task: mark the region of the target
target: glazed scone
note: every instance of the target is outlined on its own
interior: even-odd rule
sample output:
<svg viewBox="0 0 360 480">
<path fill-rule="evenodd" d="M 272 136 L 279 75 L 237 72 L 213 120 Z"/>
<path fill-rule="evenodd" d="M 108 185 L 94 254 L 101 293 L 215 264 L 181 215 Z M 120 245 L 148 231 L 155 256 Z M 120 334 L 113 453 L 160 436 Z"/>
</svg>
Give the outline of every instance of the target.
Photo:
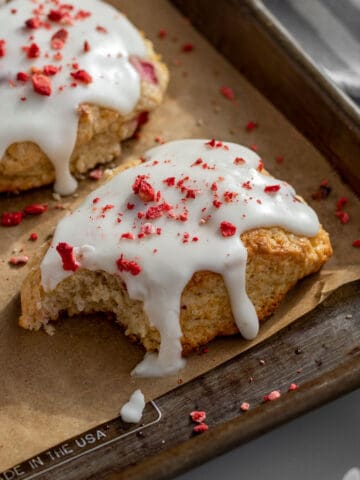
<svg viewBox="0 0 360 480">
<path fill-rule="evenodd" d="M 3 26 L 0 35 L 0 68 L 7 72 L 0 89 L 0 98 L 2 105 L 0 143 L 0 192 L 26 190 L 55 182 L 55 190 L 63 194 L 71 193 L 76 187 L 76 182 L 71 175 L 82 174 L 99 164 L 105 163 L 119 156 L 121 152 L 120 142 L 131 137 L 147 115 L 161 103 L 168 83 L 168 69 L 154 50 L 151 42 L 145 39 L 120 12 L 99 0 L 75 0 L 71 3 L 53 3 L 39 2 L 35 5 L 31 0 L 14 0 L 0 7 L 0 21 Z"/>
<path fill-rule="evenodd" d="M 59 223 L 51 246 L 46 245 L 33 264 L 22 288 L 22 312 L 20 326 L 36 330 L 59 317 L 64 312 L 69 315 L 96 312 L 112 312 L 130 339 L 140 341 L 149 352 L 159 350 L 160 354 L 147 357 L 135 370 L 138 375 L 157 375 L 174 371 L 182 366 L 180 353 L 186 354 L 220 335 L 232 335 L 240 332 L 246 338 L 254 338 L 258 331 L 258 322 L 272 314 L 286 293 L 299 279 L 320 269 L 332 253 L 328 235 L 320 225 L 314 211 L 303 202 L 289 185 L 268 175 L 255 152 L 235 144 L 201 140 L 187 140 L 169 143 L 145 153 L 146 163 L 113 175 L 108 182 L 90 195 L 81 207 Z"/>
</svg>

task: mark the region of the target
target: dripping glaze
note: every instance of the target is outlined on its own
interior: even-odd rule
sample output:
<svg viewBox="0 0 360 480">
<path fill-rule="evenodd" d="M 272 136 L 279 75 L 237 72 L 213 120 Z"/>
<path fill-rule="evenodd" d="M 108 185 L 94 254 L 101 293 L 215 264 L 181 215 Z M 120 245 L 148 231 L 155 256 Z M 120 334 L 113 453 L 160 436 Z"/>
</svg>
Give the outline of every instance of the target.
<svg viewBox="0 0 360 480">
<path fill-rule="evenodd" d="M 132 112 L 140 97 L 140 76 L 129 60 L 131 56 L 142 58 L 147 57 L 146 45 L 136 28 L 116 9 L 98 0 L 73 0 L 68 6 L 73 10 L 67 10 L 70 20 L 56 20 L 56 15 L 49 12 L 59 9 L 60 1 L 13 0 L 0 6 L 0 98 L 2 114 L 0 118 L 0 161 L 8 147 L 13 143 L 29 141 L 38 145 L 53 164 L 56 175 L 55 190 L 64 195 L 72 193 L 77 185 L 70 172 L 69 161 L 76 142 L 78 122 L 78 106 L 85 103 L 91 103 L 116 110 L 124 115 Z M 33 74 L 50 65 L 58 70 L 51 69 L 47 82 L 51 82 L 51 92 L 39 94 L 32 85 Z M 67 33 L 63 43 L 52 43 L 52 37 L 64 29 Z M 75 78 L 71 75 L 80 70 L 86 72 L 89 76 Z M 39 47 L 30 54 L 28 48 L 32 45 Z M 28 80 L 23 76 L 18 78 L 19 72 L 28 74 Z M 33 28 L 39 20 L 40 26 Z"/>
<path fill-rule="evenodd" d="M 125 283 L 130 297 L 142 301 L 144 310 L 151 324 L 157 328 L 161 337 L 159 353 L 148 353 L 133 373 L 140 376 L 158 376 L 174 373 L 185 365 L 181 356 L 180 297 L 186 285 L 196 271 L 212 271 L 222 275 L 229 294 L 234 321 L 244 338 L 251 339 L 257 335 L 259 326 L 255 309 L 246 293 L 245 276 L 247 252 L 240 238 L 241 233 L 254 228 L 278 226 L 297 235 L 316 236 L 320 226 L 316 213 L 309 206 L 297 200 L 294 189 L 286 183 L 264 174 L 262 161 L 255 152 L 236 144 L 202 140 L 182 140 L 168 143 L 150 150 L 144 156 L 146 162 L 117 175 L 90 195 L 79 208 L 60 222 L 56 230 L 53 241 L 41 265 L 42 284 L 45 291 L 51 291 L 64 279 L 73 274 L 71 269 L 64 270 L 63 261 L 57 249 L 59 243 L 66 242 L 73 256 L 74 271 L 78 268 L 103 271 L 120 276 Z"/>
</svg>

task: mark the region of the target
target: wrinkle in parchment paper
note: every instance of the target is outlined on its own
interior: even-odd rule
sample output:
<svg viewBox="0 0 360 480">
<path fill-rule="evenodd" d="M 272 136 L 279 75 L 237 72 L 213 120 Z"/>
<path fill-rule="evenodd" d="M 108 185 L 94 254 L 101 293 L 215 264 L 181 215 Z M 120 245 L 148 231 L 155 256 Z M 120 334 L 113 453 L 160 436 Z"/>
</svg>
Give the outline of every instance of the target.
<svg viewBox="0 0 360 480">
<path fill-rule="evenodd" d="M 259 343 L 312 309 L 340 285 L 360 278 L 359 250 L 351 247 L 352 240 L 359 237 L 359 202 L 349 188 L 343 184 L 324 158 L 236 71 L 164 0 L 125 0 L 114 2 L 153 40 L 170 68 L 171 80 L 167 97 L 163 105 L 151 115 L 151 121 L 144 127 L 139 140 L 125 143 L 123 159 L 140 154 L 155 144 L 155 136 L 167 140 L 185 138 L 216 138 L 248 145 L 256 145 L 265 165 L 276 177 L 286 179 L 316 210 L 324 226 L 330 233 L 334 249 L 334 257 L 320 273 L 302 281 L 289 293 L 274 316 L 262 325 L 259 336 L 253 342 L 246 342 L 237 337 L 212 341 L 207 355 L 194 355 L 188 358 L 186 369 L 179 374 L 184 383 Z M 0 198 L 0 212 L 18 210 L 31 203 L 47 202 L 50 210 L 39 218 L 27 218 L 17 227 L 0 231 L 0 471 L 117 415 L 120 407 L 139 386 L 149 400 L 179 386 L 177 376 L 155 380 L 145 379 L 138 381 L 128 375 L 143 356 L 143 349 L 127 342 L 118 326 L 100 316 L 78 317 L 57 322 L 55 336 L 49 336 L 42 332 L 28 332 L 19 328 L 16 323 L 20 312 L 19 289 L 27 268 L 10 268 L 7 263 L 14 250 L 22 249 L 30 258 L 52 230 L 59 218 L 88 192 L 99 186 L 94 182 L 81 182 L 77 197 L 64 198 L 60 203 L 66 209 L 59 209 L 58 200 L 53 200 L 50 187 L 22 194 L 18 197 Z M 336 199 L 341 196 L 348 197 L 347 211 L 351 221 L 343 226 L 334 215 Z M 311 195 L 325 177 L 332 187 L 332 192 L 326 200 L 312 202 Z M 220 94 L 220 88 L 225 85 L 234 89 L 235 101 L 231 102 Z M 193 43 L 194 51 L 183 54 L 180 46 L 185 43 Z M 246 131 L 245 126 L 250 119 L 260 126 L 251 132 Z M 39 236 L 38 242 L 28 242 L 29 234 L 35 231 Z M 166 29 L 169 35 L 162 40 L 157 37 L 159 29 Z M 284 159 L 282 164 L 275 161 L 280 154 Z"/>
</svg>

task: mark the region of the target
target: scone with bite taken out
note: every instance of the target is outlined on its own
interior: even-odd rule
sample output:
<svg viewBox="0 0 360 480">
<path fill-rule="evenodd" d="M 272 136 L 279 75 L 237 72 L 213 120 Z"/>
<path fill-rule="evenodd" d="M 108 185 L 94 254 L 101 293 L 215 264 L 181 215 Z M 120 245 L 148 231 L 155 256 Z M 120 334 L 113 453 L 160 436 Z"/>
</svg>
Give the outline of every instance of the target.
<svg viewBox="0 0 360 480">
<path fill-rule="evenodd" d="M 54 190 L 63 195 L 72 193 L 76 188 L 76 181 L 73 175 L 83 174 L 97 165 L 108 162 L 121 154 L 120 142 L 132 136 L 137 128 L 147 119 L 147 115 L 161 103 L 168 83 L 168 69 L 154 50 L 152 45 L 130 22 L 122 13 L 101 0 L 74 0 L 70 2 L 52 1 L 13 0 L 0 6 L 0 100 L 1 104 L 0 123 L 0 192 L 26 190 L 55 182 Z"/>
<path fill-rule="evenodd" d="M 240 334 L 247 339 L 253 339 L 258 333 L 259 323 L 271 315 L 287 292 L 301 278 L 319 270 L 333 253 L 328 235 L 321 226 L 315 212 L 298 196 L 290 185 L 269 175 L 257 154 L 237 144 L 211 140 L 183 140 L 167 143 L 144 154 L 145 162 L 128 169 L 115 172 L 102 186 L 87 197 L 83 204 L 58 224 L 51 245 L 45 245 L 39 257 L 35 260 L 22 288 L 22 315 L 20 321 L 22 327 L 35 330 L 59 318 L 60 314 L 74 315 L 95 312 L 112 312 L 127 336 L 142 343 L 148 353 L 134 371 L 136 375 L 156 376 L 175 372 L 184 365 L 183 355 L 205 344 L 217 336 Z"/>
</svg>

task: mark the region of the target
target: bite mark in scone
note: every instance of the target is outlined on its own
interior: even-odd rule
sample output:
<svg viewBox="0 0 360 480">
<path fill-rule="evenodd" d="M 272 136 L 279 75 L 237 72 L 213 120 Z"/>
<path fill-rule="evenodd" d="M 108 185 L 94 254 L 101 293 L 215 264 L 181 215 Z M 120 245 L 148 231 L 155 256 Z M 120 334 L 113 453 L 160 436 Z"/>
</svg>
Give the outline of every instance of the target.
<svg viewBox="0 0 360 480">
<path fill-rule="evenodd" d="M 176 371 L 184 365 L 180 353 L 186 354 L 218 336 L 240 333 L 247 339 L 255 338 L 258 331 L 258 322 L 272 314 L 288 290 L 301 278 L 318 270 L 332 254 L 328 235 L 320 225 L 314 211 L 300 199 L 287 183 L 273 178 L 265 171 L 258 155 L 246 148 L 235 144 L 201 140 L 171 141 L 144 154 L 147 162 L 119 173 L 90 195 L 78 209 L 59 223 L 51 247 L 46 246 L 34 264 L 22 288 L 22 315 L 20 323 L 24 328 L 37 329 L 58 318 L 62 312 L 73 315 L 83 312 L 112 312 L 130 339 L 139 340 L 150 353 L 135 369 L 137 375 L 162 375 Z"/>
<path fill-rule="evenodd" d="M 152 111 L 161 103 L 168 81 L 168 70 L 154 51 L 152 45 L 118 10 L 99 0 L 75 0 L 71 3 L 53 2 L 39 2 L 35 4 L 30 0 L 13 0 L 0 7 L 1 39 L 3 43 L 3 53 L 0 57 L 0 71 L 4 72 L 0 77 L 0 99 L 3 111 L 0 132 L 0 192 L 25 190 L 55 182 L 55 190 L 62 194 L 71 193 L 77 186 L 72 174 L 82 174 L 98 164 L 108 162 L 121 154 L 120 142 L 132 136 L 143 117 L 144 113 Z"/>
</svg>

